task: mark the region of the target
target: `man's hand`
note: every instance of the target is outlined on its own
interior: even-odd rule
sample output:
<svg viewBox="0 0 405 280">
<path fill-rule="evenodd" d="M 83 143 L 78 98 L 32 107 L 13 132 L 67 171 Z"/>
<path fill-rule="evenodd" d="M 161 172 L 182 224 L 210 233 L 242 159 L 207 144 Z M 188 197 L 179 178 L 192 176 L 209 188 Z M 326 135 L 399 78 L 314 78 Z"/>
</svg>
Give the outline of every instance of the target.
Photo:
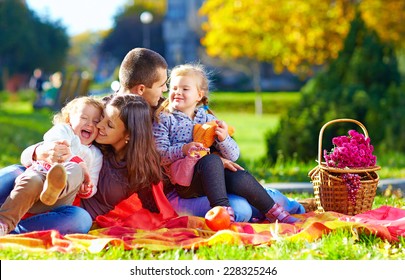
<svg viewBox="0 0 405 280">
<path fill-rule="evenodd" d="M 223 163 L 224 168 L 225 168 L 232 171 L 243 170 L 245 169 L 236 163 L 228 159 L 226 159 L 222 157 L 220 157 Z"/>
</svg>

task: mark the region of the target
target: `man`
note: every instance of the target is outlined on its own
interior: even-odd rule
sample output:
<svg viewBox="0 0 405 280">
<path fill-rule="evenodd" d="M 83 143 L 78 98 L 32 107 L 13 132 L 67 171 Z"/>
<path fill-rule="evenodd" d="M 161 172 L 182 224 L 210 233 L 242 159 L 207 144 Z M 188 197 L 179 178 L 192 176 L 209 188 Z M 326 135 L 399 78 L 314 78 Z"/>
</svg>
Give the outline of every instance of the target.
<svg viewBox="0 0 405 280">
<path fill-rule="evenodd" d="M 143 48 L 135 48 L 128 52 L 121 64 L 119 72 L 119 76 L 120 88 L 118 93 L 131 93 L 140 95 L 153 107 L 157 106 L 159 101 L 163 97 L 163 93 L 167 91 L 167 80 L 168 78 L 167 73 L 168 65 L 164 58 L 159 54 L 149 49 Z"/>
</svg>

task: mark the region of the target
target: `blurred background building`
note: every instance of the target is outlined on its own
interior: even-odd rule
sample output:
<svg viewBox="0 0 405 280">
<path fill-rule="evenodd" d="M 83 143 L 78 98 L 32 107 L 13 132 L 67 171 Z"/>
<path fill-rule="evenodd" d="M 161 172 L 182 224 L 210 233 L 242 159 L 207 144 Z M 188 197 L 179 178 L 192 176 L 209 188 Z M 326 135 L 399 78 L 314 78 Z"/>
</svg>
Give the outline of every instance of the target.
<svg viewBox="0 0 405 280">
<path fill-rule="evenodd" d="M 205 19 L 198 15 L 198 11 L 204 2 L 204 0 L 167 0 L 167 5 L 166 14 L 163 20 L 163 38 L 165 49 L 164 55 L 168 63 L 170 68 L 180 63 L 200 61 L 206 65 L 211 66 L 215 68 L 214 73 L 216 73 L 216 87 L 221 90 L 253 90 L 252 82 L 250 77 L 241 71 L 237 71 L 233 68 L 222 66 L 219 62 L 207 57 L 203 48 L 199 42 L 203 34 L 201 26 Z M 304 82 L 292 74 L 286 71 L 280 74 L 274 73 L 271 65 L 266 63 L 261 63 L 261 86 L 263 91 L 289 91 L 298 90 Z"/>
</svg>

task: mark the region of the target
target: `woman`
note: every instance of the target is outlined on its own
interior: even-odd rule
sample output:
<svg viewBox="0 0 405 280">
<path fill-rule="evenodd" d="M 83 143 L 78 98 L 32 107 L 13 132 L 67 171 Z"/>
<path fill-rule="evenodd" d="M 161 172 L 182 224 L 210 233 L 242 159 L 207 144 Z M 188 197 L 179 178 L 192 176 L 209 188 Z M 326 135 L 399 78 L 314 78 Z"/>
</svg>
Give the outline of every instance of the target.
<svg viewBox="0 0 405 280">
<path fill-rule="evenodd" d="M 81 206 L 88 211 L 93 219 L 100 215 L 106 214 L 111 210 L 119 203 L 133 194 L 137 193 L 144 207 L 151 212 L 158 213 L 159 209 L 155 201 L 151 191 L 152 185 L 157 185 L 162 179 L 161 170 L 159 164 L 159 156 L 154 145 L 154 141 L 152 131 L 152 121 L 151 114 L 148 103 L 142 97 L 131 94 L 124 94 L 120 95 L 114 95 L 107 101 L 103 119 L 98 125 L 99 131 L 96 142 L 100 147 L 103 153 L 103 165 L 100 172 L 98 191 L 93 197 L 85 200 L 81 200 Z"/>
<path fill-rule="evenodd" d="M 118 204 L 136 193 L 141 201 L 143 208 L 152 213 L 159 213 L 160 208 L 154 196 L 160 189 L 155 187 L 161 181 L 162 177 L 159 161 L 159 156 L 155 148 L 152 131 L 152 119 L 149 105 L 142 97 L 132 94 L 114 95 L 107 100 L 103 118 L 97 125 L 99 132 L 96 141 L 103 153 L 103 163 L 100 173 L 97 193 L 93 197 L 81 201 L 80 207 L 68 205 L 62 206 L 64 211 L 57 211 L 58 208 L 46 213 L 40 213 L 21 221 L 11 233 L 21 233 L 38 230 L 54 229 L 59 230 L 62 234 L 71 233 L 86 233 L 91 228 L 93 220 L 100 216 L 107 214 Z M 59 143 L 52 151 L 50 158 L 64 156 L 69 156 L 70 151 L 63 143 Z M 34 199 L 38 199 L 40 194 L 38 193 Z M 13 170 L 7 169 L 8 175 Z"/>
</svg>

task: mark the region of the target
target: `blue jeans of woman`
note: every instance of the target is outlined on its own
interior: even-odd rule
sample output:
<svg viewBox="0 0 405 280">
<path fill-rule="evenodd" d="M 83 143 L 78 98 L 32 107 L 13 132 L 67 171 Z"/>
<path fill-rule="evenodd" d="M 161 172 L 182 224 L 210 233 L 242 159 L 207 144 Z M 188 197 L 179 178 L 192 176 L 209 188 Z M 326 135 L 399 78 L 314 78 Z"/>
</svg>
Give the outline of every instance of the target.
<svg viewBox="0 0 405 280">
<path fill-rule="evenodd" d="M 84 233 L 88 232 L 92 222 L 89 214 L 84 209 L 74 206 L 63 206 L 50 212 L 36 215 L 21 221 L 17 226 L 14 233 L 23 233 L 37 230 L 48 229 L 54 229 L 58 230 L 63 234 L 71 232 Z M 179 197 L 177 192 L 174 190 L 167 194 L 168 199 L 176 212 L 180 215 L 190 215 L 204 217 L 207 211 L 211 209 L 209 201 L 206 196 L 188 199 Z M 265 219 L 263 214 L 249 203 L 246 199 L 237 195 L 228 194 L 229 201 L 231 206 L 235 212 L 235 220 L 238 222 L 252 222 Z M 19 165 L 11 165 L 0 170 L 0 206 L 5 201 L 13 188 L 15 179 L 26 169 Z M 284 207 L 285 210 L 292 214 L 300 214 L 305 212 L 303 206 L 293 199 L 288 198 L 279 191 L 275 189 L 265 188 L 266 192 L 272 197 L 274 201 Z"/>
<path fill-rule="evenodd" d="M 55 208 L 45 213 L 41 213 L 22 220 L 17 224 L 15 229 L 9 233 L 25 233 L 33 231 L 54 229 L 59 231 L 61 234 L 76 233 L 87 233 L 90 229 L 92 224 L 92 220 L 88 212 L 81 208 L 76 206 L 64 205 Z M 17 165 L 11 165 L 0 170 L 0 205 L 2 205 L 13 189 L 15 180 L 25 169 L 24 167 Z"/>
<path fill-rule="evenodd" d="M 190 215 L 202 217 L 212 208 L 207 197 L 205 196 L 194 198 L 181 198 L 175 190 L 173 190 L 167 194 L 168 199 L 175 211 L 180 215 Z M 228 194 L 229 202 L 235 213 L 235 221 L 240 222 L 257 222 L 265 219 L 264 215 L 257 209 L 249 204 L 249 203 L 246 199 L 236 195 Z M 295 200 L 287 197 L 276 189 L 269 188 L 265 188 L 266 192 L 272 197 L 274 201 L 282 206 L 285 210 L 291 214 L 302 214 L 306 212 L 303 206 Z"/>
</svg>

